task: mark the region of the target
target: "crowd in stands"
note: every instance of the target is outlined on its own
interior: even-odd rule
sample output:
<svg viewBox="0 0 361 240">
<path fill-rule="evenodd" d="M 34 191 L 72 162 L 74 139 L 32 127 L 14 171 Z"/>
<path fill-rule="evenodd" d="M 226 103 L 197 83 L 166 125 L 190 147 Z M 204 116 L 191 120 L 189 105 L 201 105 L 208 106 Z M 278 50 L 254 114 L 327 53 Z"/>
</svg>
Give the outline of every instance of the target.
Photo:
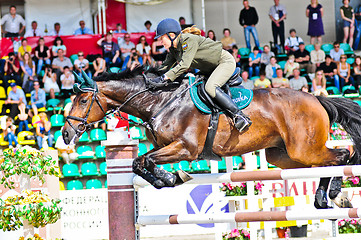
<svg viewBox="0 0 361 240">
<path fill-rule="evenodd" d="M 112 67 L 116 71 L 122 71 L 142 65 L 159 66 L 165 60 L 167 52 L 160 40 L 148 42 L 146 36 L 140 36 L 138 43 L 130 42 L 130 35 L 119 22 L 114 31 L 110 31 L 96 42 L 103 53 L 95 56 L 85 56 L 81 48 L 75 56 L 67 57 L 67 48 L 62 39 L 63 34 L 60 23 L 54 23 L 54 28 L 47 35 L 56 36 L 52 46 L 46 46 L 43 38 L 44 32 L 40 31 L 35 20 L 31 24 L 31 28 L 25 30 L 25 21 L 20 15 L 16 14 L 16 6 L 10 6 L 10 12 L 1 19 L 1 23 L 4 27 L 5 37 L 18 37 L 25 32 L 20 45 L 0 60 L 0 76 L 5 95 L 1 116 L 6 116 L 2 125 L 3 132 L 2 136 L 4 140 L 9 142 L 9 147 L 18 145 L 16 132 L 29 131 L 29 126 L 33 127 L 39 149 L 43 147 L 45 141 L 49 147 L 55 145 L 59 150 L 63 159 L 67 162 L 73 161 L 76 156 L 74 152 L 74 146 L 66 146 L 61 138 L 54 144 L 54 138 L 50 130 L 52 126 L 44 109 L 48 108 L 48 100 L 53 99 L 73 99 L 72 90 L 75 80 L 73 72 L 80 74 L 84 71 L 90 77 L 98 76 Z M 244 0 L 242 9 L 239 18 L 240 25 L 244 28 L 246 47 L 238 47 L 236 41 L 232 36 L 230 28 L 224 28 L 223 36 L 220 40 L 224 49 L 229 51 L 235 58 L 237 66 L 242 68 L 242 85 L 246 88 L 252 89 L 263 88 L 290 88 L 319 95 L 329 95 L 328 86 L 335 86 L 340 93 L 344 86 L 353 86 L 357 92 L 361 85 L 361 58 L 354 56 L 351 46 L 358 46 L 360 36 L 361 16 L 359 12 L 354 13 L 348 4 L 350 0 L 343 0 L 344 4 L 340 10 L 344 26 L 344 43 L 322 44 L 323 26 L 322 20 L 323 8 L 316 0 L 312 0 L 307 7 L 306 14 L 309 20 L 308 34 L 310 38 L 311 45 L 306 45 L 302 37 L 297 35 L 296 29 L 291 29 L 286 39 L 284 32 L 284 22 L 287 16 L 287 10 L 278 0 L 274 0 L 274 5 L 269 9 L 274 44 L 261 46 L 259 40 L 256 26 L 259 20 L 256 9 L 250 5 L 250 1 Z M 79 21 L 79 28 L 75 30 L 74 35 L 94 34 L 84 21 Z M 38 45 L 33 49 L 28 44 L 26 37 L 39 36 Z M 144 33 L 155 32 L 150 21 L 145 21 Z M 216 33 L 210 29 L 205 36 L 216 41 Z M 64 106 L 64 116 L 68 116 L 71 106 L 71 101 Z M 190 26 L 182 16 L 178 20 L 183 28 Z M 113 33 L 123 33 L 123 37 L 114 38 Z M 254 39 L 255 45 L 251 50 L 251 34 Z M 98 127 L 106 129 L 105 122 L 101 122 Z M 352 40 L 356 26 L 356 40 Z M 15 25 L 9 22 L 15 20 Z"/>
</svg>

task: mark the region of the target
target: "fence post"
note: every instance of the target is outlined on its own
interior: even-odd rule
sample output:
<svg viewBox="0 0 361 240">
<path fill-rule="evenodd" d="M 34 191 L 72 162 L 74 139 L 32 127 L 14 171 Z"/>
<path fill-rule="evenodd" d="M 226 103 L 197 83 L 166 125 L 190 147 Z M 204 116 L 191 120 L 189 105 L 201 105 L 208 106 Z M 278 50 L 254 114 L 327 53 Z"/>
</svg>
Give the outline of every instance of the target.
<svg viewBox="0 0 361 240">
<path fill-rule="evenodd" d="M 107 167 L 108 202 L 109 222 L 109 239 L 112 240 L 124 239 L 129 240 L 139 240 L 139 234 L 135 227 L 135 206 L 136 196 L 133 184 L 133 179 L 134 175 L 132 171 L 132 165 L 133 159 L 137 157 L 138 151 L 138 140 L 133 140 L 126 138 L 127 139 L 121 137 L 119 131 L 108 132 L 106 141 L 102 141 L 102 146 L 105 146 Z"/>
</svg>

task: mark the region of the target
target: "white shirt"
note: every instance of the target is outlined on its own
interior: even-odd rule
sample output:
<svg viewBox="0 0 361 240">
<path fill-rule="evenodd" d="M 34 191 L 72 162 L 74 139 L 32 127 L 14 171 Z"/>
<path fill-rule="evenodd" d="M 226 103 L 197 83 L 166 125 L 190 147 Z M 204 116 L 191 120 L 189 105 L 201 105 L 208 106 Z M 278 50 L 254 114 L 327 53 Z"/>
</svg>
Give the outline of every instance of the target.
<svg viewBox="0 0 361 240">
<path fill-rule="evenodd" d="M 146 54 L 150 54 L 151 48 L 149 45 L 144 47 L 145 53 L 143 52 L 143 48 L 142 44 L 138 43 L 140 44 L 137 44 L 136 49 L 139 53 L 141 55 Z"/>
<path fill-rule="evenodd" d="M 77 67 L 82 68 L 86 67 L 86 66 L 89 62 L 88 60 L 84 58 L 81 62 L 79 59 L 77 59 L 74 61 L 74 65 L 79 66 Z"/>
<path fill-rule="evenodd" d="M 301 37 L 295 36 L 297 37 L 288 37 L 285 42 L 285 46 L 289 46 L 289 47 L 294 49 L 294 51 L 297 51 L 299 48 L 299 43 L 303 41 Z"/>
<path fill-rule="evenodd" d="M 26 25 L 25 21 L 22 16 L 21 16 L 17 14 L 16 13 L 15 18 L 12 17 L 10 13 L 8 13 L 3 16 L 1 20 L 1 25 L 5 24 L 4 30 L 7 32 L 14 33 L 18 33 L 20 30 L 20 25 L 21 23 L 24 27 Z"/>
<path fill-rule="evenodd" d="M 47 35 L 50 36 L 60 36 L 64 35 L 61 29 L 60 29 L 58 34 L 54 29 Z"/>
<path fill-rule="evenodd" d="M 34 35 L 34 29 L 30 28 L 32 29 L 26 30 L 26 32 L 24 36 L 25 37 L 33 37 Z M 44 36 L 44 32 L 38 28 L 36 28 L 35 31 L 36 36 L 40 36 L 42 37 Z"/>
</svg>

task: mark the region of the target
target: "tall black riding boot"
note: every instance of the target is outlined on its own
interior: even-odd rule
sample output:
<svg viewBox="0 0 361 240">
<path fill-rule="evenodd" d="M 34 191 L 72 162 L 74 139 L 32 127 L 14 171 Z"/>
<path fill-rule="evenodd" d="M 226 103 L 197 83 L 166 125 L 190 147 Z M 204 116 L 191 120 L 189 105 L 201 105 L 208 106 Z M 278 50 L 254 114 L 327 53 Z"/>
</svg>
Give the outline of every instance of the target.
<svg viewBox="0 0 361 240">
<path fill-rule="evenodd" d="M 228 95 L 224 92 L 218 87 L 216 89 L 216 95 L 214 99 L 215 99 L 217 104 L 233 119 L 234 125 L 237 129 L 241 132 L 248 129 L 251 125 L 252 123 L 248 116 L 245 115 L 237 106 Z"/>
</svg>

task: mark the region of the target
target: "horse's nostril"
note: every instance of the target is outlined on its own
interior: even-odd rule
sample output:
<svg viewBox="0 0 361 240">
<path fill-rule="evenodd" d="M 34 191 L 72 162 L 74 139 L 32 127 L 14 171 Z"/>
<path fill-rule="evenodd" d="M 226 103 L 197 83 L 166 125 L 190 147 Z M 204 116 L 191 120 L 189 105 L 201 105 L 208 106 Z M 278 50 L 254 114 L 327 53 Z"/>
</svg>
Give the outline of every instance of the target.
<svg viewBox="0 0 361 240">
<path fill-rule="evenodd" d="M 64 137 L 67 138 L 69 137 L 69 135 L 68 131 L 64 131 Z"/>
</svg>

